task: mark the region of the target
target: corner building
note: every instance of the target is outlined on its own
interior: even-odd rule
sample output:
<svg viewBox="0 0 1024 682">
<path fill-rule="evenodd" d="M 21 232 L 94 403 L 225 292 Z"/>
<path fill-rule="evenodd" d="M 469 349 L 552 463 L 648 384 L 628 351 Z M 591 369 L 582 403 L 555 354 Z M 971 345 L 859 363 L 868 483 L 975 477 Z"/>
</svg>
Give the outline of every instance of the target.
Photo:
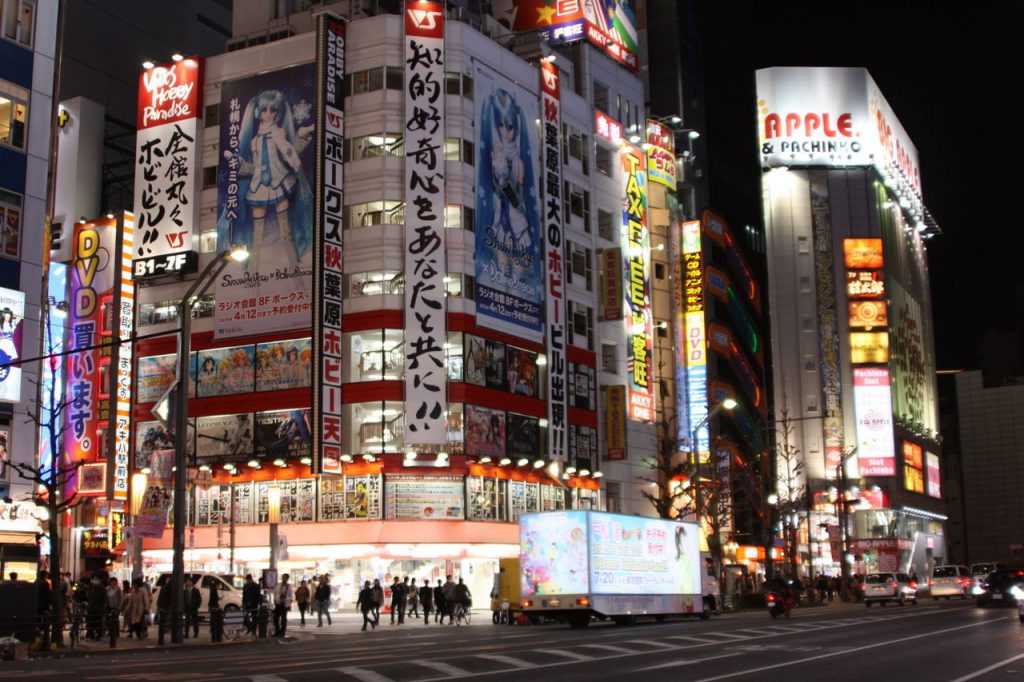
<svg viewBox="0 0 1024 682">
<path fill-rule="evenodd" d="M 818 573 L 838 574 L 845 534 L 852 572 L 901 571 L 928 577 L 933 566 L 948 559 L 941 489 L 942 452 L 938 437 L 938 404 L 926 243 L 939 232 L 924 204 L 916 148 L 866 70 L 857 68 L 774 68 L 757 71 L 759 137 L 768 259 L 776 449 L 775 488 L 793 562 Z"/>
<path fill-rule="evenodd" d="M 326 8 L 344 16 L 343 183 L 326 176 L 341 195 L 341 258 L 331 263 L 331 237 L 319 245 L 309 229 L 315 216 L 315 100 L 317 43 L 311 11 L 279 20 L 238 12 L 228 53 L 205 60 L 203 114 L 198 133 L 203 168 L 198 223 L 184 238 L 199 253 L 198 270 L 231 246 L 248 246 L 248 263 L 228 266 L 193 308 L 188 443 L 194 453 L 186 570 L 253 573 L 268 565 L 269 486 L 281 488 L 279 572 L 332 574 L 337 594 L 351 594 L 365 578 L 463 576 L 476 596 L 490 593 L 499 558 L 518 556 L 518 517 L 529 511 L 603 508 L 597 343 L 627 344 L 622 322 L 598 329 L 598 238 L 617 244 L 624 187 L 612 147 L 594 149 L 591 72 L 616 94 L 627 117 L 639 123 L 644 94 L 638 77 L 586 43 L 553 50 L 534 33 L 513 37 L 493 17 L 445 18 L 442 74 L 432 81 L 440 86 L 440 166 L 409 183 L 410 163 L 425 164 L 410 129 L 410 69 L 402 15 L 353 15 L 347 2 Z M 133 467 L 144 472 L 175 439 L 151 412 L 175 377 L 177 305 L 191 280 L 149 272 L 139 281 L 137 327 L 137 358 L 133 421 Z M 410 338 L 425 291 L 436 284 L 443 289 L 443 314 L 431 318 L 436 356 L 442 364 L 442 412 L 420 411 L 405 401 L 423 383 L 410 381 L 410 359 L 424 348 Z M 439 184 L 443 203 L 432 214 L 443 232 L 443 269 L 427 274 L 409 258 L 409 234 L 430 218 L 414 192 L 433 193 L 430 182 Z M 328 457 L 329 429 L 323 428 L 311 394 L 334 380 L 340 387 L 340 448 Z M 551 119 L 541 93 L 541 57 L 559 77 L 560 126 L 541 126 Z M 171 530 L 144 542 L 147 570 L 171 570 Z M 313 305 L 341 330 L 331 343 L 314 350 Z M 316 354 L 340 348 L 338 371 L 317 379 Z M 444 434 L 430 443 L 414 442 L 408 421 Z M 563 439 L 552 445 L 553 401 L 564 409 Z M 556 363 L 551 343 L 551 320 L 562 321 L 562 349 Z M 252 171 L 277 145 L 287 163 Z M 548 243 L 554 218 L 561 222 L 561 250 Z M 633 471 L 625 470 L 616 490 L 635 488 Z M 245 130 L 265 110 L 264 129 Z M 552 291 L 562 298 L 556 315 L 549 305 Z M 320 295 L 314 300 L 309 282 L 319 276 Z M 338 314 L 330 313 L 330 297 L 339 296 Z"/>
</svg>

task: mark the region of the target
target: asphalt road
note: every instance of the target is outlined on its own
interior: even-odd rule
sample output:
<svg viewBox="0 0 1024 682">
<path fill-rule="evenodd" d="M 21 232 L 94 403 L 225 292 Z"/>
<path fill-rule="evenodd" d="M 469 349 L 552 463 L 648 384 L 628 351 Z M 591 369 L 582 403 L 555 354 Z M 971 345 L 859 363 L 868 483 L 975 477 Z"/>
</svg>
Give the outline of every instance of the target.
<svg viewBox="0 0 1024 682">
<path fill-rule="evenodd" d="M 866 608 L 861 605 L 839 605 L 795 610 L 791 619 L 773 620 L 763 611 L 724 615 L 708 621 L 682 620 L 622 627 L 598 622 L 582 631 L 555 624 L 522 627 L 492 626 L 486 613 L 477 613 L 472 627 L 411 623 L 398 627 L 382 622 L 378 629 L 362 633 L 352 615 L 341 616 L 332 628 L 291 627 L 294 638 L 228 646 L 111 654 L 0 664 L 0 678 L 14 680 L 213 680 L 219 682 L 278 682 L 300 680 L 328 680 L 370 682 L 422 682 L 460 678 L 484 680 L 716 680 L 827 680 L 831 682 L 875 680 L 1006 680 L 1009 674 L 1024 675 L 1024 629 L 1014 609 L 978 609 L 970 602 L 925 602 L 915 605 Z"/>
</svg>

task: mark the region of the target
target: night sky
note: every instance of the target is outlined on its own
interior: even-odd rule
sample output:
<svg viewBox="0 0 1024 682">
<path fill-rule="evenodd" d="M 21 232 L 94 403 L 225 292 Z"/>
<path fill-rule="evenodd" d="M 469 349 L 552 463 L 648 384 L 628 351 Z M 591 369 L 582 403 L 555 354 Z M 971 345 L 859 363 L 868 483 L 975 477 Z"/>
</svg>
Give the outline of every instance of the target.
<svg viewBox="0 0 1024 682">
<path fill-rule="evenodd" d="M 1024 3 L 1017 0 L 947 1 L 894 0 L 842 3 L 798 1 L 700 0 L 704 38 L 705 96 L 711 132 L 748 138 L 752 156 L 757 157 L 752 96 L 754 69 L 772 66 L 862 66 L 868 69 L 918 149 L 924 201 L 943 232 L 928 243 L 939 369 L 978 368 L 976 341 L 985 329 L 1004 329 L 1013 322 L 1012 290 L 1024 268 L 1019 239 L 1013 236 L 1022 221 L 1018 207 L 1024 196 L 1024 106 L 1019 93 L 1024 87 Z"/>
</svg>

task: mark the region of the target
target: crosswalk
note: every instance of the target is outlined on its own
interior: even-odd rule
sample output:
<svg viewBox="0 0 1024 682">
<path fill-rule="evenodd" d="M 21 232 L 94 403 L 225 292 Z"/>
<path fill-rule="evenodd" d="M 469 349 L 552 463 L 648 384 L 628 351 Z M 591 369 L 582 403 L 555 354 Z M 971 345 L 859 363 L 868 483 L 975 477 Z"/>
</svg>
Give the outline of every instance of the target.
<svg viewBox="0 0 1024 682">
<path fill-rule="evenodd" d="M 792 640 L 775 642 L 770 641 L 800 633 L 863 625 L 883 619 L 876 616 L 863 616 L 806 622 L 788 621 L 784 624 L 766 623 L 762 626 L 694 634 L 671 634 L 648 630 L 649 638 L 615 639 L 604 638 L 600 641 L 587 641 L 582 632 L 578 641 L 556 648 L 551 646 L 531 647 L 523 641 L 523 648 L 501 653 L 453 653 L 440 660 L 418 658 L 382 663 L 366 663 L 322 669 L 307 669 L 289 674 L 251 676 L 250 682 L 289 682 L 306 679 L 312 674 L 329 673 L 332 680 L 364 682 L 431 682 L 488 675 L 502 672 L 539 670 L 548 668 L 678 651 L 682 655 L 706 656 L 704 651 L 711 647 L 726 647 L 714 651 L 712 658 L 759 650 L 780 650 L 800 647 L 800 643 Z"/>
</svg>

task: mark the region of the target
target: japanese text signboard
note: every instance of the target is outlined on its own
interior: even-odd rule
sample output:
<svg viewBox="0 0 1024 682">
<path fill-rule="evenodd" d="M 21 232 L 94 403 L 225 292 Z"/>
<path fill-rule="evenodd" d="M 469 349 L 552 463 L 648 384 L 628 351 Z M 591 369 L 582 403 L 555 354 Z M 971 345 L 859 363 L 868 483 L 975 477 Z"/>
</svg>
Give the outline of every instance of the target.
<svg viewBox="0 0 1024 682">
<path fill-rule="evenodd" d="M 340 20 L 322 14 L 318 26 L 317 99 L 316 211 L 314 235 L 315 272 L 313 279 L 313 370 L 312 395 L 314 472 L 341 474 L 342 434 L 341 424 L 342 396 L 341 380 L 342 358 L 342 253 L 344 98 L 342 92 L 345 51 L 345 26 Z"/>
<path fill-rule="evenodd" d="M 682 298 L 683 302 L 687 411 L 688 432 L 685 438 L 689 441 L 696 435 L 696 443 L 690 443 L 691 452 L 700 453 L 701 462 L 709 461 L 709 432 L 707 424 L 700 426 L 707 416 L 708 391 L 707 386 L 707 334 L 705 322 L 705 309 L 702 234 L 701 221 L 686 221 L 681 225 L 682 277 Z"/>
<path fill-rule="evenodd" d="M 137 121 L 136 170 L 134 200 L 139 236 L 132 255 L 140 262 L 135 265 L 142 277 L 168 274 L 160 265 L 179 262 L 166 256 L 191 251 L 193 231 L 198 224 L 201 158 L 199 117 L 203 114 L 203 58 L 191 57 L 174 63 L 152 67 L 140 74 Z M 190 268 L 183 271 L 195 271 L 195 260 L 180 260 Z"/>
<path fill-rule="evenodd" d="M 541 79 L 543 130 L 543 170 L 545 242 L 546 250 L 544 261 L 546 268 L 546 343 L 548 355 L 548 458 L 553 461 L 565 461 L 567 425 L 565 301 L 563 249 L 562 200 L 561 114 L 558 70 L 553 63 L 541 62 Z"/>
<path fill-rule="evenodd" d="M 405 6 L 405 190 L 406 206 L 405 245 L 405 352 L 405 399 L 406 403 L 405 442 L 411 444 L 445 444 L 447 400 L 444 344 L 447 337 L 445 286 L 446 262 L 444 224 L 445 189 L 444 34 L 444 7 L 443 3 L 409 0 Z"/>
<path fill-rule="evenodd" d="M 635 146 L 624 144 L 621 153 L 623 192 L 622 236 L 624 256 L 625 320 L 627 340 L 628 396 L 628 415 L 631 420 L 650 421 L 654 420 L 653 369 L 653 325 L 651 305 L 649 230 L 647 224 L 647 188 L 646 165 L 643 152 Z"/>
<path fill-rule="evenodd" d="M 113 402 L 112 427 L 113 437 L 109 439 L 108 470 L 108 496 L 112 499 L 127 500 L 130 465 L 132 392 L 134 362 L 133 358 L 135 315 L 135 303 L 133 273 L 131 268 L 135 219 L 131 213 L 126 212 L 122 214 L 118 237 L 122 267 L 118 272 L 113 307 L 118 344 L 113 354 L 112 371 L 114 382 L 111 398 Z"/>
</svg>

